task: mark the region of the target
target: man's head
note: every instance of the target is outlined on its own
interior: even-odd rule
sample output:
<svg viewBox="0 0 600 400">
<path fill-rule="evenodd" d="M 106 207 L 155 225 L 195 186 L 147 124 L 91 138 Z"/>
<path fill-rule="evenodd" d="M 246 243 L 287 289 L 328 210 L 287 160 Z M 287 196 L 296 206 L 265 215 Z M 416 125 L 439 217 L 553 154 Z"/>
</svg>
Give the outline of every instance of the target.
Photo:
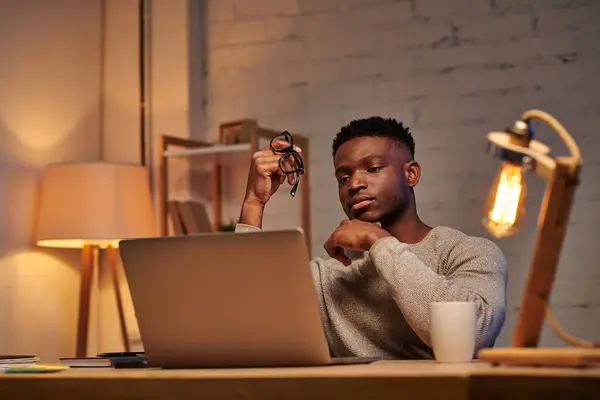
<svg viewBox="0 0 600 400">
<path fill-rule="evenodd" d="M 338 184 L 340 201 L 348 217 L 371 222 L 380 222 L 384 225 L 391 224 L 407 210 L 414 202 L 413 188 L 418 182 L 420 175 L 420 166 L 414 159 L 415 144 L 409 129 L 400 122 L 390 118 L 371 117 L 353 121 L 342 128 L 333 140 L 333 154 L 335 173 Z"/>
</svg>

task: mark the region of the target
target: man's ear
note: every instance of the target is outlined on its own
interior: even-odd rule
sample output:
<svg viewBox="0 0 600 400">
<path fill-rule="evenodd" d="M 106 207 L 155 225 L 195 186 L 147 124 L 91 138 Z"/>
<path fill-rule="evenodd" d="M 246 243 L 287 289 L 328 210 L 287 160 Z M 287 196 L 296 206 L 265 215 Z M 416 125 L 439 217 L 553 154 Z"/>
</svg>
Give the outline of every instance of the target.
<svg viewBox="0 0 600 400">
<path fill-rule="evenodd" d="M 406 176 L 409 187 L 413 188 L 418 184 L 420 177 L 421 173 L 421 169 L 420 164 L 416 161 L 412 160 L 405 164 L 406 172 Z"/>
</svg>

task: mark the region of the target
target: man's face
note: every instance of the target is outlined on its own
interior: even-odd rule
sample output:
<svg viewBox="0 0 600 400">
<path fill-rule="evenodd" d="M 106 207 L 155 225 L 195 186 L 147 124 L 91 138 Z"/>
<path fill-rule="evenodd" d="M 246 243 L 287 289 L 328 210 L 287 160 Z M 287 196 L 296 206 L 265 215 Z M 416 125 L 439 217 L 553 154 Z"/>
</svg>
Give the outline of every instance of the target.
<svg viewBox="0 0 600 400">
<path fill-rule="evenodd" d="M 409 150 L 392 139 L 386 137 L 366 136 L 349 140 L 339 147 L 334 158 L 335 175 L 338 182 L 339 196 L 343 208 L 348 218 L 371 222 L 378 222 L 401 214 L 411 202 L 412 198 L 411 187 L 415 185 L 418 180 L 419 168 L 417 163 L 413 161 Z"/>
</svg>

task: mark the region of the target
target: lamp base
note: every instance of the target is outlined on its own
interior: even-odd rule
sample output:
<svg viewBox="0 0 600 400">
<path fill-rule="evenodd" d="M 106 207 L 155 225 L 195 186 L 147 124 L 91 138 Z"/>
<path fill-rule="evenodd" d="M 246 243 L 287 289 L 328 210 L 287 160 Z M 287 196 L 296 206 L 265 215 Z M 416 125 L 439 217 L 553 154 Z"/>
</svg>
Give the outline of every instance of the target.
<svg viewBox="0 0 600 400">
<path fill-rule="evenodd" d="M 492 363 L 493 365 L 506 364 L 524 366 L 571 367 L 587 367 L 600 365 L 600 348 L 573 348 L 569 347 L 561 348 L 528 348 L 509 347 L 505 348 L 498 348 L 482 349 L 478 354 L 479 361 Z"/>
</svg>

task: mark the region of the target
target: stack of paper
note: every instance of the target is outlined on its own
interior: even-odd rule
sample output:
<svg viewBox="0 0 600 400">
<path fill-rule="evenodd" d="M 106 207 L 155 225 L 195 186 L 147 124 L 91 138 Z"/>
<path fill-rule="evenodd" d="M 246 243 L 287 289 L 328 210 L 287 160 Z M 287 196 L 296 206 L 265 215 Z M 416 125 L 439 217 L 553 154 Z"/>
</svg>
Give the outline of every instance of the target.
<svg viewBox="0 0 600 400">
<path fill-rule="evenodd" d="M 0 355 L 0 370 L 6 370 L 7 368 L 16 367 L 30 366 L 34 365 L 39 361 L 39 357 L 30 355 Z"/>
</svg>

